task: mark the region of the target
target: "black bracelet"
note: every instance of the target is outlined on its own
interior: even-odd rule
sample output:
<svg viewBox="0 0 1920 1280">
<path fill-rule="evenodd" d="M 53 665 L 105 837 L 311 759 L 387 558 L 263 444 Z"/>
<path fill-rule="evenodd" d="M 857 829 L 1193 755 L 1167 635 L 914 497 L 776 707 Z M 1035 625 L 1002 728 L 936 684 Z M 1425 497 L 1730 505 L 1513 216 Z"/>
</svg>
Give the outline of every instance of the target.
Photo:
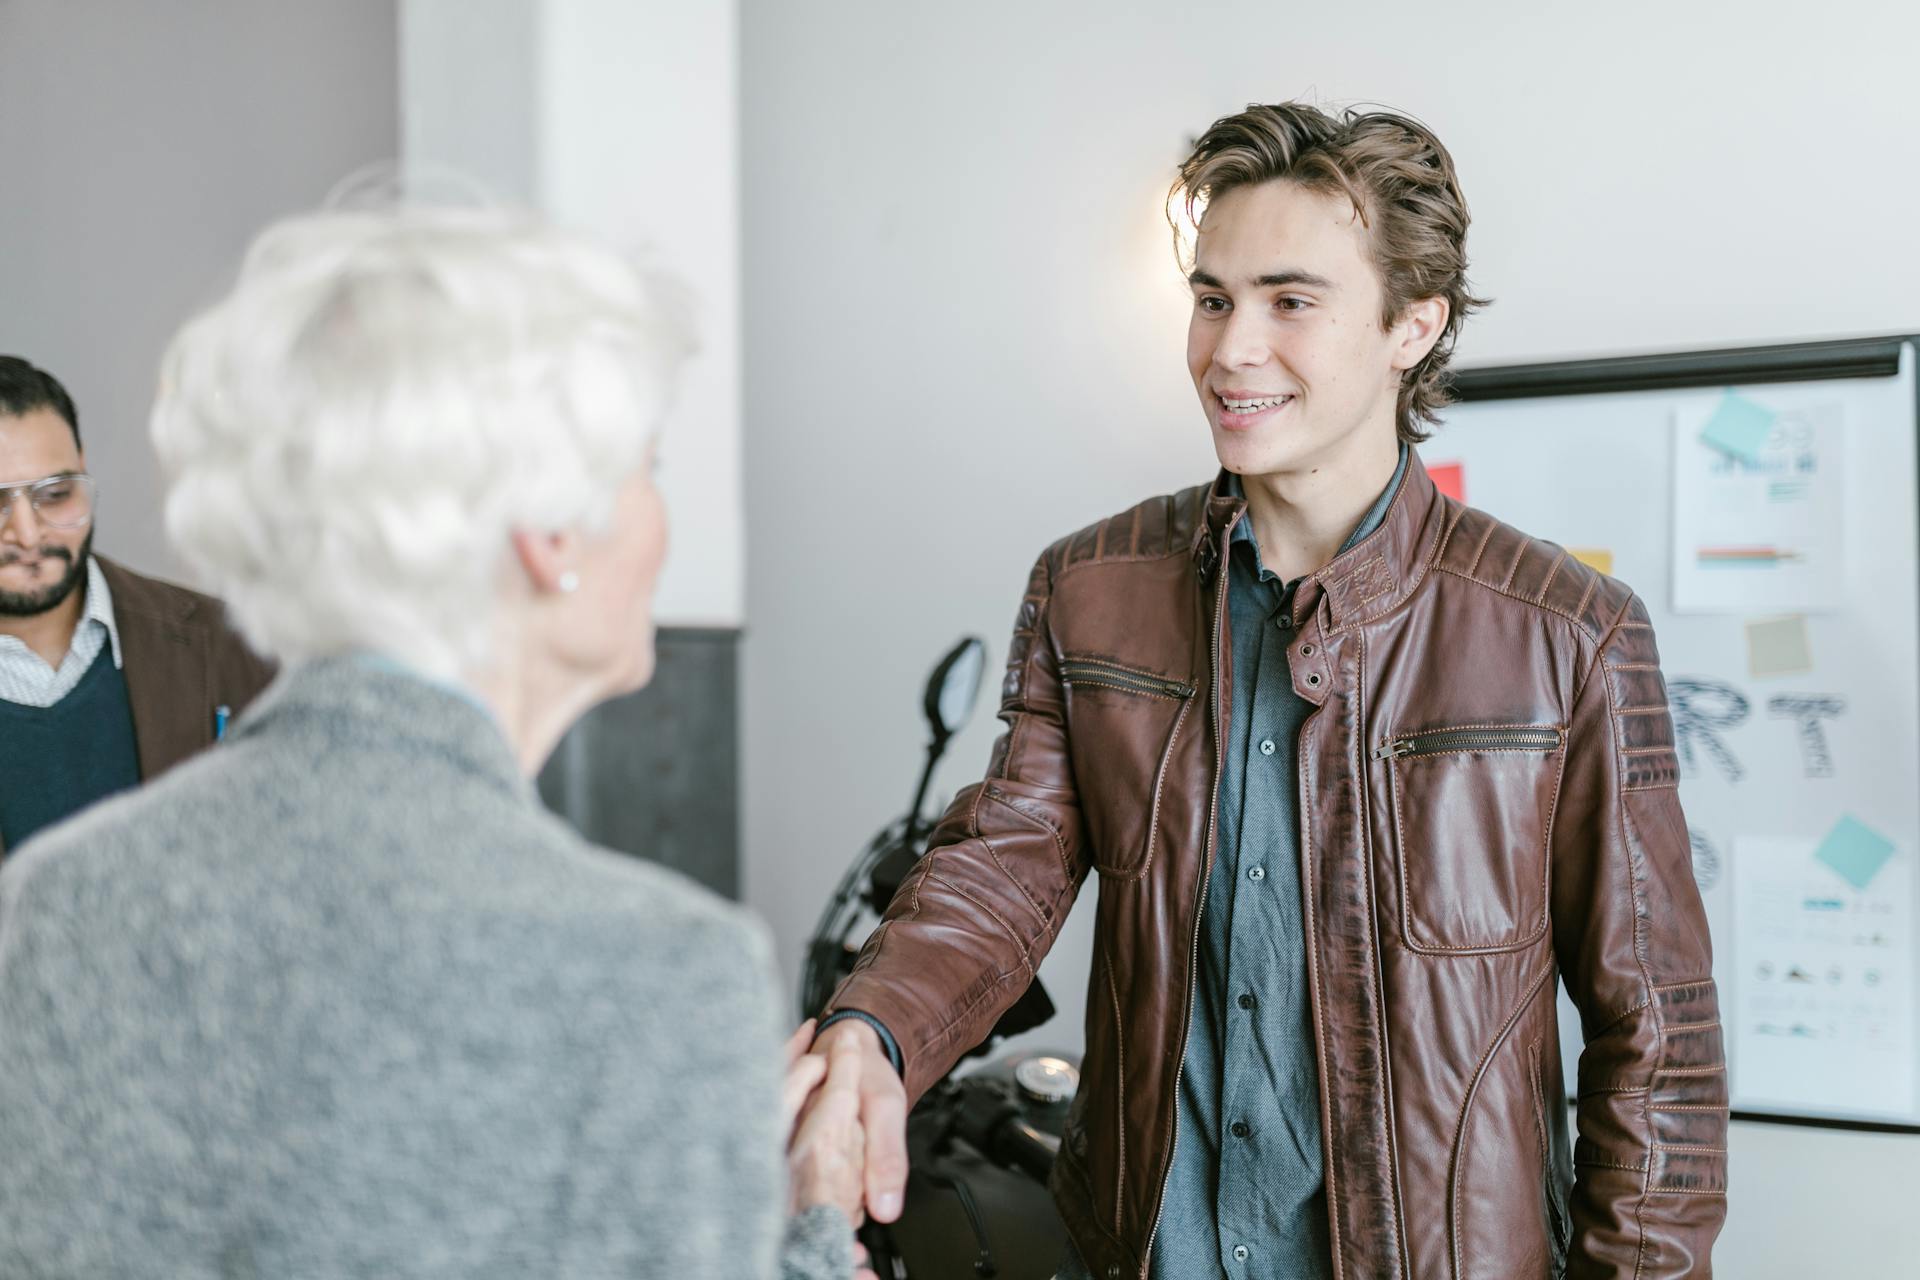
<svg viewBox="0 0 1920 1280">
<path fill-rule="evenodd" d="M 871 1027 L 876 1033 L 889 1060 L 898 1075 L 904 1076 L 903 1059 L 895 1039 L 887 1028 L 877 1019 L 866 1013 L 855 1010 L 840 1010 L 830 1015 L 819 1024 L 815 1038 L 816 1044 L 820 1034 L 835 1023 L 855 1018 Z"/>
</svg>

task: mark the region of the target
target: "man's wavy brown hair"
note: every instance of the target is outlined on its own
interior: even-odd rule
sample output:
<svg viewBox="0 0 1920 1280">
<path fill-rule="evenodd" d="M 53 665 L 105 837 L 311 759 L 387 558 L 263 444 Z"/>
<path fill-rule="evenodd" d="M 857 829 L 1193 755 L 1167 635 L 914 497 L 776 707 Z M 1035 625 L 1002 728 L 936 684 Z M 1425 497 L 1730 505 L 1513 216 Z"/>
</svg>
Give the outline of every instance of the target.
<svg viewBox="0 0 1920 1280">
<path fill-rule="evenodd" d="M 1448 368 L 1458 331 L 1466 316 L 1489 302 L 1468 292 L 1465 242 L 1470 216 L 1450 154 L 1432 131 L 1413 119 L 1390 112 L 1347 109 L 1335 116 L 1303 102 L 1252 106 L 1212 123 L 1180 167 L 1169 204 L 1170 218 L 1178 207 L 1196 224 L 1207 201 L 1233 189 L 1278 180 L 1291 181 L 1308 190 L 1347 198 L 1368 234 L 1372 256 L 1383 287 L 1383 327 L 1392 327 L 1414 301 L 1438 297 L 1448 302 L 1448 318 L 1433 349 L 1403 376 L 1396 409 L 1399 438 L 1414 444 L 1426 439 L 1448 399 Z M 1175 221 L 1177 247 L 1183 230 Z"/>
</svg>

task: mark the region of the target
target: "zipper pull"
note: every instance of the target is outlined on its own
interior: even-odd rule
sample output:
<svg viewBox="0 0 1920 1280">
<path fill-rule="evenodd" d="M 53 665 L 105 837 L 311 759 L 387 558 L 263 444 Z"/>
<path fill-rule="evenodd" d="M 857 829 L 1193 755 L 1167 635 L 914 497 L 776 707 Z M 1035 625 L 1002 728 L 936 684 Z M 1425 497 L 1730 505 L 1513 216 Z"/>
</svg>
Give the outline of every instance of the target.
<svg viewBox="0 0 1920 1280">
<path fill-rule="evenodd" d="M 1377 761 L 1399 758 L 1411 754 L 1414 747 L 1414 740 L 1410 738 L 1401 738 L 1383 743 L 1371 751 L 1370 758 Z"/>
</svg>

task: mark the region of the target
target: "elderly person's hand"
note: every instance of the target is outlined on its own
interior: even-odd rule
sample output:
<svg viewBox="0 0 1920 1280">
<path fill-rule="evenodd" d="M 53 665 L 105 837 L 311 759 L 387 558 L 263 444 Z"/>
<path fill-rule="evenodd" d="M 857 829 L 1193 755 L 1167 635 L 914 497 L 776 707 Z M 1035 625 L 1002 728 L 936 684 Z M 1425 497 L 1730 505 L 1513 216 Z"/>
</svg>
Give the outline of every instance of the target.
<svg viewBox="0 0 1920 1280">
<path fill-rule="evenodd" d="M 852 1045 L 844 1043 L 824 1055 L 806 1053 L 802 1036 L 811 1039 L 811 1024 L 803 1026 L 788 1046 L 791 1054 L 797 1042 L 801 1050 L 791 1061 L 789 1084 L 801 1077 L 794 1073 L 818 1071 L 807 1063 L 825 1061 L 825 1079 L 809 1102 L 805 1117 L 794 1134 L 788 1156 L 793 1201 L 797 1210 L 828 1204 L 840 1209 L 856 1228 L 863 1219 L 865 1138 L 861 1123 L 860 1058 Z"/>
<path fill-rule="evenodd" d="M 863 1140 L 857 1117 L 858 1105 L 857 1088 L 852 1105 L 853 1114 L 850 1126 L 847 1095 L 853 1064 L 843 1063 L 835 1094 L 821 1098 L 825 1110 L 815 1108 L 801 1134 L 794 1134 L 795 1118 L 829 1076 L 829 1056 L 809 1052 L 815 1037 L 817 1019 L 807 1019 L 786 1044 L 786 1073 L 782 1095 L 783 1132 L 788 1133 L 790 1146 L 790 1214 L 815 1205 L 831 1205 L 847 1214 L 856 1228 L 861 1220 Z M 856 1240 L 853 1280 L 878 1280 L 865 1247 Z"/>
<path fill-rule="evenodd" d="M 827 1076 L 827 1062 L 823 1057 L 807 1053 L 816 1031 L 817 1019 L 810 1018 L 803 1023 L 785 1045 L 785 1074 L 781 1098 L 782 1114 L 781 1132 L 789 1144 L 793 1142 L 795 1122 L 801 1108 Z"/>
<path fill-rule="evenodd" d="M 839 1066 L 843 1078 L 849 1079 L 856 1096 L 859 1123 L 864 1136 L 864 1147 L 859 1156 L 866 1212 L 879 1222 L 896 1221 L 902 1209 L 909 1165 L 906 1140 L 907 1096 L 902 1082 L 873 1028 L 858 1019 L 838 1022 L 819 1035 L 810 1054 Z M 818 1106 L 826 1100 L 823 1093 L 804 1106 Z M 803 1131 L 812 1119 L 809 1111 L 800 1120 Z"/>
</svg>

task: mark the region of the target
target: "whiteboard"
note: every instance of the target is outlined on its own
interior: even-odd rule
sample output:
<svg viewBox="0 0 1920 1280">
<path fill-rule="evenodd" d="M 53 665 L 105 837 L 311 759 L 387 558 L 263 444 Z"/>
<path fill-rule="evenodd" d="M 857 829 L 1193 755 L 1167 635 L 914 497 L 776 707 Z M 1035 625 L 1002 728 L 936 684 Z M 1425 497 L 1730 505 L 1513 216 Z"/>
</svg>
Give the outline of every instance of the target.
<svg viewBox="0 0 1920 1280">
<path fill-rule="evenodd" d="M 1682 757 L 1680 792 L 1713 941 L 1734 1112 L 1742 1116 L 1886 1127 L 1920 1126 L 1920 945 L 1920 874 L 1920 522 L 1920 459 L 1916 459 L 1916 359 L 1912 342 L 1878 340 L 1883 366 L 1869 377 L 1826 372 L 1788 382 L 1776 349 L 1663 358 L 1658 379 L 1645 359 L 1463 372 L 1459 402 L 1420 453 L 1431 471 L 1457 463 L 1466 501 L 1535 536 L 1612 559 L 1612 572 L 1642 596 L 1654 622 Z M 1697 500 L 1690 450 L 1722 405 L 1827 424 L 1829 482 L 1840 486 L 1835 549 L 1815 605 L 1687 612 L 1690 548 L 1676 545 L 1676 509 Z M 1569 1049 L 1581 1043 L 1578 1018 L 1561 993 L 1562 1036 Z M 1764 598 L 1764 568 L 1739 582 Z M 1577 1054 L 1567 1052 L 1570 1093 Z"/>
</svg>

